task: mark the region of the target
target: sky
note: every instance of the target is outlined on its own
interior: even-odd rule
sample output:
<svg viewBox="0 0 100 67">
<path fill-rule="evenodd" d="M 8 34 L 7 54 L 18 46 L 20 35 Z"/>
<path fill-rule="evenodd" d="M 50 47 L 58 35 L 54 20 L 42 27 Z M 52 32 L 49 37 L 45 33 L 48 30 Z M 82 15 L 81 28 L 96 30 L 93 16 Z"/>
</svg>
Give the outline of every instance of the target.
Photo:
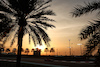
<svg viewBox="0 0 100 67">
<path fill-rule="evenodd" d="M 71 53 L 74 55 L 78 55 L 82 54 L 80 52 L 80 46 L 76 44 L 82 43 L 81 44 L 83 45 L 81 45 L 82 51 L 83 53 L 85 42 L 86 44 L 86 41 L 82 41 L 79 39 L 79 35 L 80 31 L 88 25 L 89 25 L 89 21 L 91 21 L 97 19 L 96 12 L 90 13 L 86 15 L 84 15 L 80 17 L 74 18 L 76 17 L 72 17 L 71 12 L 73 11 L 74 7 L 76 7 L 78 5 L 84 5 L 84 2 L 91 2 L 96 0 L 54 0 L 50 3 L 51 5 L 51 7 L 49 9 L 53 10 L 56 14 L 56 16 L 51 16 L 49 17 L 53 19 L 57 22 L 50 22 L 50 23 L 55 25 L 57 27 L 55 28 L 48 28 L 48 30 L 46 31 L 51 39 L 50 46 L 49 48 L 48 46 L 48 49 L 53 48 L 55 49 L 55 53 L 52 53 L 48 52 L 48 55 L 69 55 L 69 39 L 70 41 Z M 25 48 L 29 48 L 31 50 L 33 48 L 37 48 L 32 44 L 34 43 L 29 44 L 27 38 L 28 40 L 28 35 L 26 35 L 25 37 L 24 35 L 23 46 L 22 46 L 25 50 Z M 42 48 L 42 53 L 40 54 L 44 55 L 47 54 L 44 51 L 44 50 L 47 46 L 44 45 L 40 47 L 39 46 L 37 47 Z M 5 47 L 12 48 L 17 47 L 17 45 L 14 45 L 11 47 L 8 45 Z M 32 54 L 31 52 L 28 54 Z"/>
</svg>

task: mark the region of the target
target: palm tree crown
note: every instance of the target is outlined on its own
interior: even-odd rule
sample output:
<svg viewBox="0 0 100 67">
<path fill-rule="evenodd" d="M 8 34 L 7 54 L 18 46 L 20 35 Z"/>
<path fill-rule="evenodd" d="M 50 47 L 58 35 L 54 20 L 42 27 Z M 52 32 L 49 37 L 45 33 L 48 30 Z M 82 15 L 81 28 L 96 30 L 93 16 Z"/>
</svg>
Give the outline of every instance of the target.
<svg viewBox="0 0 100 67">
<path fill-rule="evenodd" d="M 19 33 L 21 29 L 23 26 L 23 33 L 24 31 L 23 35 L 27 33 L 29 34 L 29 43 L 30 41 L 31 37 L 34 42 L 34 45 L 41 44 L 42 44 L 42 39 L 48 46 L 49 44 L 50 39 L 49 37 L 44 30 L 45 29 L 47 29 L 47 27 L 56 27 L 51 24 L 47 23 L 47 21 L 55 21 L 52 19 L 50 19 L 46 16 L 49 15 L 55 15 L 55 13 L 51 10 L 47 10 L 45 9 L 51 6 L 47 4 L 53 0 L 45 0 L 47 1 L 41 0 L 24 0 L 26 1 L 22 0 L 0 0 L 0 40 L 4 41 L 2 42 L 5 43 L 12 34 L 10 33 L 14 32 L 14 35 L 12 39 L 11 46 L 15 41 L 16 36 L 18 36 L 18 31 Z"/>
</svg>

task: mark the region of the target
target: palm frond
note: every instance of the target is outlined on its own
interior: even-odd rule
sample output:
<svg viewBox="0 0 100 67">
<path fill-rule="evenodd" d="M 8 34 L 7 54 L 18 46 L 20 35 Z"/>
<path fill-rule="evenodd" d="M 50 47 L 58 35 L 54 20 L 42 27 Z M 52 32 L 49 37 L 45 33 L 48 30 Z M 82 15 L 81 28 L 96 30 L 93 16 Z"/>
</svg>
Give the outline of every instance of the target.
<svg viewBox="0 0 100 67">
<path fill-rule="evenodd" d="M 79 17 L 84 14 L 86 14 L 90 12 L 92 12 L 98 9 L 100 9 L 100 1 L 95 1 L 90 3 L 84 4 L 87 6 L 83 6 L 79 5 L 76 7 L 74 9 L 71 13 L 72 13 L 72 16 L 76 17 L 80 16 Z"/>
<path fill-rule="evenodd" d="M 99 32 L 100 26 L 100 21 L 98 20 L 94 20 L 95 23 L 91 22 L 91 24 L 85 28 L 83 29 L 82 30 L 80 34 L 82 40 L 83 39 L 88 39 L 86 38 L 91 37 L 91 35 L 94 35 L 98 30 Z"/>
<path fill-rule="evenodd" d="M 44 10 L 45 9 L 49 7 L 50 7 L 50 5 L 45 7 L 44 7 L 39 10 L 34 10 L 27 15 L 26 18 L 27 20 L 27 18 L 31 18 L 32 16 L 37 14 Z"/>
<path fill-rule="evenodd" d="M 39 12 L 36 14 L 29 17 L 32 18 L 36 18 L 36 19 L 40 18 L 44 15 L 55 15 L 55 13 L 51 10 L 49 10 L 45 11 L 47 10 Z"/>
<path fill-rule="evenodd" d="M 12 26 L 8 26 L 5 24 L 1 23 L 0 26 L 2 26 L 0 29 L 0 33 L 2 34 L 0 37 L 2 37 L 2 38 L 6 36 L 6 34 L 10 32 L 10 30 L 14 27 Z M 1 25 L 1 24 L 2 24 L 3 25 Z"/>
<path fill-rule="evenodd" d="M 38 23 L 47 27 L 56 27 L 54 25 L 44 22 L 40 21 L 36 21 L 37 25 Z"/>
<path fill-rule="evenodd" d="M 17 33 L 19 26 L 18 25 L 14 25 L 16 26 L 12 26 L 9 30 L 6 31 L 10 31 L 5 34 L 5 39 L 6 38 L 4 41 L 5 42 L 12 38 L 11 45 L 12 47 L 16 34 L 17 35 L 16 31 Z M 15 35 L 13 36 L 12 36 L 14 33 L 15 31 Z M 2 37 L 3 39 L 4 37 L 4 36 Z"/>
<path fill-rule="evenodd" d="M 53 1 L 51 0 L 46 1 L 46 2 L 41 0 L 41 1 L 36 4 L 39 6 L 34 9 L 37 10 L 42 9 L 40 8 L 51 2 Z M 39 4 L 38 5 L 38 3 L 39 3 Z"/>
<path fill-rule="evenodd" d="M 4 16 L 2 17 L 6 17 L 8 20 L 8 18 L 11 19 L 13 19 L 11 18 L 15 16 L 11 13 L 6 12 L 2 11 L 0 11 L 0 14 Z"/>
<path fill-rule="evenodd" d="M 100 40 L 100 36 L 99 37 L 97 37 L 97 34 L 94 34 L 92 37 L 93 37 L 88 40 L 87 44 L 85 45 L 86 46 L 86 51 L 85 51 L 85 54 L 89 55 L 89 54 L 92 54 L 92 52 L 97 49 L 98 45 L 100 42 L 99 40 Z M 98 39 L 99 38 L 99 39 Z M 99 48 L 98 49 L 99 49 Z"/>
<path fill-rule="evenodd" d="M 9 10 L 5 7 L 1 5 L 1 2 L 0 4 L 0 11 L 5 11 L 6 12 L 11 13 L 13 12 Z"/>
<path fill-rule="evenodd" d="M 31 42 L 31 35 L 29 33 L 29 45 Z"/>
<path fill-rule="evenodd" d="M 43 17 L 43 16 L 38 20 L 43 21 L 51 21 L 55 22 L 55 20 L 47 18 L 48 17 Z"/>
<path fill-rule="evenodd" d="M 35 15 L 47 8 L 51 6 L 49 5 L 45 6 L 45 4 L 46 4 L 52 1 L 53 0 L 47 0 L 49 1 L 44 2 L 46 1 L 40 2 L 39 2 L 38 6 L 36 3 L 35 9 L 34 9 L 25 17 L 28 18 L 33 15 Z"/>
<path fill-rule="evenodd" d="M 32 38 L 33 42 L 36 47 L 37 44 L 37 40 L 34 33 L 32 32 L 28 25 L 27 25 L 25 29 L 27 32 Z"/>
<path fill-rule="evenodd" d="M 12 46 L 14 44 L 15 40 L 15 39 L 18 35 L 19 26 L 18 25 L 14 25 L 16 26 L 9 32 L 11 33 L 14 32 L 14 36 L 12 38 L 11 43 L 10 46 Z M 10 36 L 9 35 L 8 40 L 9 38 L 10 37 L 11 38 Z M 10 33 L 11 36 L 13 36 L 11 34 Z"/>
<path fill-rule="evenodd" d="M 34 26 L 34 27 L 38 26 L 43 28 L 47 30 L 47 26 L 40 24 L 39 24 L 35 22 L 30 22 L 27 24 Z"/>
<path fill-rule="evenodd" d="M 30 28 L 34 33 L 38 42 L 38 44 L 42 44 L 41 36 L 39 32 L 37 31 L 38 30 L 33 27 L 29 25 Z"/>
<path fill-rule="evenodd" d="M 3 44 L 4 46 L 6 42 L 8 37 L 9 37 L 9 35 L 3 38 Z"/>
<path fill-rule="evenodd" d="M 86 49 L 85 54 L 90 55 L 88 54 L 92 54 L 93 51 L 96 50 L 96 49 L 100 43 L 100 31 L 97 31 L 94 33 L 89 37 L 87 42 L 85 46 L 86 46 Z M 86 39 L 87 39 L 87 38 L 86 37 Z M 99 49 L 99 48 L 98 47 L 98 49 Z"/>
<path fill-rule="evenodd" d="M 1 5 L 2 5 L 8 9 L 10 9 L 8 10 L 12 12 L 16 14 L 18 13 L 7 4 L 9 3 L 5 3 L 7 2 L 2 0 L 0 1 Z"/>
<path fill-rule="evenodd" d="M 18 30 L 17 33 L 16 31 L 11 41 L 11 45 L 9 46 L 12 46 L 14 44 L 15 40 L 16 37 L 18 33 L 17 34 Z"/>
<path fill-rule="evenodd" d="M 50 46 L 49 41 L 51 41 L 48 35 L 47 33 L 46 35 L 46 33 L 42 28 L 38 27 L 37 28 L 40 32 L 43 40 L 45 43 L 45 44 L 49 46 L 49 44 Z"/>
</svg>

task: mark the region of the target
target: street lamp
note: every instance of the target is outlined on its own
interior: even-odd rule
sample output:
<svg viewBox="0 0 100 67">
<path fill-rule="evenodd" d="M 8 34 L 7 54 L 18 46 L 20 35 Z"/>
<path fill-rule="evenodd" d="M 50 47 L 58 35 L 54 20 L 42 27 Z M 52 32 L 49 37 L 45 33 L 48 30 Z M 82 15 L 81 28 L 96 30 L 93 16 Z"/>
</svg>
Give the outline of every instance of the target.
<svg viewBox="0 0 100 67">
<path fill-rule="evenodd" d="M 78 44 L 76 45 L 80 45 L 80 50 L 82 56 L 82 50 L 81 45 L 83 44 Z"/>
<path fill-rule="evenodd" d="M 57 57 L 58 55 L 58 48 L 57 50 Z"/>
<path fill-rule="evenodd" d="M 71 48 L 73 47 L 66 47 L 69 48 L 69 54 L 71 57 Z"/>
<path fill-rule="evenodd" d="M 71 51 L 70 42 L 70 38 L 69 41 L 69 51 L 71 57 Z"/>
</svg>

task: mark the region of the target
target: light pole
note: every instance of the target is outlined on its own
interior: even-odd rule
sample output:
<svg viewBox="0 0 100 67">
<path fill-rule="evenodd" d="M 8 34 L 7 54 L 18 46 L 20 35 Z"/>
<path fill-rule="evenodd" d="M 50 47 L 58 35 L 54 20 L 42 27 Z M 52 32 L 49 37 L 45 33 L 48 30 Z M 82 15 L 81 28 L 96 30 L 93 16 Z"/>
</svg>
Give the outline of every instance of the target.
<svg viewBox="0 0 100 67">
<path fill-rule="evenodd" d="M 80 45 L 80 52 L 82 56 L 82 50 L 81 45 L 83 44 L 78 44 L 76 45 Z"/>
<path fill-rule="evenodd" d="M 57 57 L 58 55 L 58 48 L 57 50 Z"/>
<path fill-rule="evenodd" d="M 71 57 L 71 51 L 70 42 L 70 38 L 69 41 L 69 51 Z"/>
<path fill-rule="evenodd" d="M 65 51 L 65 55 L 66 57 L 66 53 Z"/>
<path fill-rule="evenodd" d="M 59 51 L 59 55 L 60 57 L 60 53 Z"/>
</svg>

